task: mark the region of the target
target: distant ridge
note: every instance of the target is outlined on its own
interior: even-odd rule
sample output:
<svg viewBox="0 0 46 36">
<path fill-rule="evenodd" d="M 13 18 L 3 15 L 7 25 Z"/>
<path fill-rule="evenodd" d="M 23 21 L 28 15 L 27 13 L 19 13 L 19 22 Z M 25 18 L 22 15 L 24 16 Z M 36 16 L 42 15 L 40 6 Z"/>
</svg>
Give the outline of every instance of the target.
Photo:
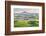
<svg viewBox="0 0 46 36">
<path fill-rule="evenodd" d="M 25 11 L 23 12 L 21 13 L 29 13 Z"/>
</svg>

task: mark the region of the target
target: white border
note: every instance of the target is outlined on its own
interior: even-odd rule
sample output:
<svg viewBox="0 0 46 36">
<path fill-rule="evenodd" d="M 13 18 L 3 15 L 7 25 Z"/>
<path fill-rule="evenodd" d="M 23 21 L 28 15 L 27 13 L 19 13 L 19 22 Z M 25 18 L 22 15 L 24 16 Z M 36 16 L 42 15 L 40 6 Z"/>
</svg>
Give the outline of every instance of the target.
<svg viewBox="0 0 46 36">
<path fill-rule="evenodd" d="M 22 31 L 33 30 L 42 30 L 42 7 L 40 6 L 24 6 L 20 5 L 22 6 L 18 5 L 11 5 L 11 32 L 14 31 Z M 15 8 L 33 8 L 34 9 L 39 8 L 39 27 L 26 27 L 22 28 L 24 27 L 14 28 L 14 14 L 13 9 Z M 31 29 L 30 30 L 30 28 L 31 28 Z"/>
</svg>

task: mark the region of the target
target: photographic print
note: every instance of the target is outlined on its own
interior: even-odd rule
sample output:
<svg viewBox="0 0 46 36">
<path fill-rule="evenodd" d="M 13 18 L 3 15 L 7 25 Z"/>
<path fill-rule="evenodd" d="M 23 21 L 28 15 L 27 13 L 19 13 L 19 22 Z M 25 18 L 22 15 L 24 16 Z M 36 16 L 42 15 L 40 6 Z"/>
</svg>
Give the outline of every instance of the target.
<svg viewBox="0 0 46 36">
<path fill-rule="evenodd" d="M 39 9 L 26 8 L 14 8 L 14 27 L 38 27 L 39 25 Z"/>
<path fill-rule="evenodd" d="M 44 33 L 45 31 L 45 26 L 44 28 L 45 24 L 45 20 L 44 16 L 45 12 L 44 14 L 45 11 L 44 7 L 45 9 L 44 4 L 45 3 L 41 3 L 31 2 L 25 2 L 13 1 L 5 1 L 5 34 L 8 35 L 12 35 L 23 34 L 27 34 L 40 33 Z"/>
</svg>

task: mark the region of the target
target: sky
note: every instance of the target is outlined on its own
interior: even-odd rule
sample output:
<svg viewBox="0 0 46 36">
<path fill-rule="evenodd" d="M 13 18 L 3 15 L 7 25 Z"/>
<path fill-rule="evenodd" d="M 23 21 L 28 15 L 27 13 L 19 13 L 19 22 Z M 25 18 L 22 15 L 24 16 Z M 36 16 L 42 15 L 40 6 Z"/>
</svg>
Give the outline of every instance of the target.
<svg viewBox="0 0 46 36">
<path fill-rule="evenodd" d="M 39 13 L 39 9 L 37 8 L 38 9 L 26 8 L 14 8 L 14 13 L 21 13 L 25 11 L 25 12 L 30 13 Z"/>
</svg>

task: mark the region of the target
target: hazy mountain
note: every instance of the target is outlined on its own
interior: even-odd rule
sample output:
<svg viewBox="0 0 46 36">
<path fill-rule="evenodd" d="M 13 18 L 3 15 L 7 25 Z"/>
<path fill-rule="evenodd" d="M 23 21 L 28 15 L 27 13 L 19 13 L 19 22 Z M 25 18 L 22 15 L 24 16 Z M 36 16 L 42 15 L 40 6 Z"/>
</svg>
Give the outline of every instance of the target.
<svg viewBox="0 0 46 36">
<path fill-rule="evenodd" d="M 14 16 L 39 16 L 39 13 L 15 13 Z"/>
</svg>

